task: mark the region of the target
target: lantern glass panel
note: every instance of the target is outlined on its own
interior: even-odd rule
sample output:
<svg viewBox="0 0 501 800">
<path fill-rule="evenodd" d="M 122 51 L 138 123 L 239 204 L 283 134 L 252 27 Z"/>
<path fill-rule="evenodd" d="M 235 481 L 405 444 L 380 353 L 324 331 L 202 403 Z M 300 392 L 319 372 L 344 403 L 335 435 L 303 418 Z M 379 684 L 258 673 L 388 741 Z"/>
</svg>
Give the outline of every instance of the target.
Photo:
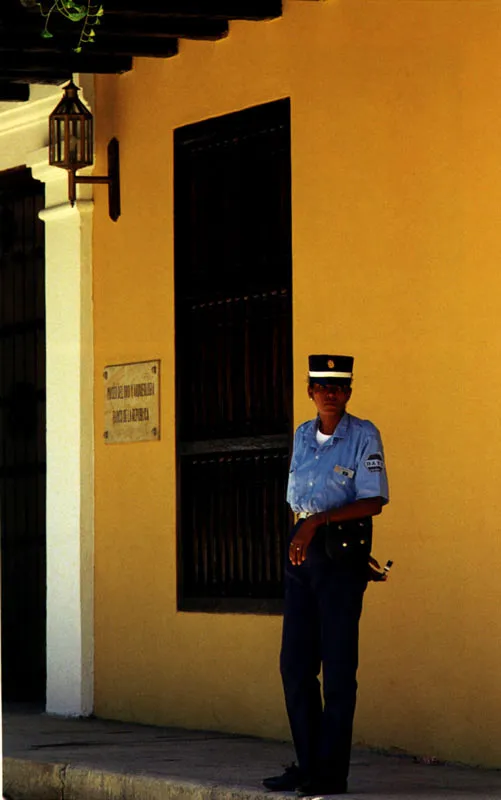
<svg viewBox="0 0 501 800">
<path fill-rule="evenodd" d="M 49 163 L 55 165 L 61 165 L 64 161 L 65 119 L 51 117 L 50 123 L 49 152 Z"/>
<path fill-rule="evenodd" d="M 69 120 L 68 150 L 66 154 L 66 159 L 69 164 L 75 165 L 81 162 L 80 151 L 81 153 L 81 118 Z"/>
<path fill-rule="evenodd" d="M 57 162 L 61 162 L 64 161 L 64 152 L 65 130 L 65 119 L 54 119 L 55 127 L 55 142 L 56 148 L 55 157 Z"/>
<path fill-rule="evenodd" d="M 94 147 L 93 138 L 93 121 L 92 117 L 86 119 L 84 123 L 85 133 L 85 144 L 84 159 L 87 164 L 92 164 L 94 156 L 93 151 Z"/>
</svg>

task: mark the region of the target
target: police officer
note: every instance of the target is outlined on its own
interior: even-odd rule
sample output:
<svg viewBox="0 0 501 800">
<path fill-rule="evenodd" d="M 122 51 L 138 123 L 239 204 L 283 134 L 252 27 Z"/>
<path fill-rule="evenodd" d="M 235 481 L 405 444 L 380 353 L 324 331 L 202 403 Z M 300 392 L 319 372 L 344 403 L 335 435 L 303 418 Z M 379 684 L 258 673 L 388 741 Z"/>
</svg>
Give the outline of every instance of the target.
<svg viewBox="0 0 501 800">
<path fill-rule="evenodd" d="M 388 487 L 380 431 L 370 422 L 346 413 L 346 405 L 351 396 L 353 358 L 349 356 L 311 355 L 309 359 L 309 377 L 308 394 L 317 409 L 316 418 L 300 425 L 295 434 L 286 499 L 298 518 L 288 543 L 285 572 L 285 604 L 280 664 L 286 704 L 297 761 L 281 775 L 264 779 L 263 784 L 271 791 L 296 791 L 299 796 L 346 793 L 357 686 L 356 675 L 358 663 L 358 631 L 363 597 L 368 578 L 367 549 L 359 544 L 361 557 L 353 557 L 348 532 L 379 513 L 388 501 Z M 322 666 L 323 677 L 323 704 L 318 677 Z"/>
</svg>

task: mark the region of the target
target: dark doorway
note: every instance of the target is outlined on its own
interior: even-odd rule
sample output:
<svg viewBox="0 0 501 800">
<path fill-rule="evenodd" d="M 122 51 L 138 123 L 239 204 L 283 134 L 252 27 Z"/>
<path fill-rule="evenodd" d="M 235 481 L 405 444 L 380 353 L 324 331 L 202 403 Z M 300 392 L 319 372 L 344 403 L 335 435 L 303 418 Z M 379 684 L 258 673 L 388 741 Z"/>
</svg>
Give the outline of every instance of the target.
<svg viewBox="0 0 501 800">
<path fill-rule="evenodd" d="M 175 254 L 178 493 L 179 607 L 186 610 L 271 611 L 281 608 L 283 544 L 289 519 L 285 501 L 292 419 L 291 214 L 290 103 L 284 99 L 178 129 L 175 133 Z"/>
<path fill-rule="evenodd" d="M 46 685 L 46 538 L 45 347 L 44 227 L 37 214 L 44 206 L 44 186 L 32 178 L 30 170 L 20 169 L 0 173 L 0 506 L 2 579 L 2 684 L 4 702 L 44 702 Z"/>
</svg>

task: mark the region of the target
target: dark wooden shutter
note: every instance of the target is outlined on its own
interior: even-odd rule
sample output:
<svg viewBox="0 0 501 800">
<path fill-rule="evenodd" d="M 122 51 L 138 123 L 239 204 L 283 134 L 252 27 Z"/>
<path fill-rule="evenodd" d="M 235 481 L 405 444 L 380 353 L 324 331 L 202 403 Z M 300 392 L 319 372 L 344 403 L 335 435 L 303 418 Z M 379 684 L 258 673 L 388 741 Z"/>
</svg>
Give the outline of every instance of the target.
<svg viewBox="0 0 501 800">
<path fill-rule="evenodd" d="M 4 700 L 44 702 L 46 677 L 45 657 L 46 598 L 45 521 L 46 500 L 45 411 L 45 338 L 44 227 L 37 214 L 44 206 L 44 186 L 32 178 L 29 169 L 19 169 L 0 174 L 0 511 L 2 562 L 2 676 Z"/>
<path fill-rule="evenodd" d="M 286 99 L 178 129 L 175 133 L 175 261 L 179 572 L 180 608 L 269 609 L 282 594 L 283 543 L 289 519 L 285 499 L 291 429 L 291 224 L 290 189 L 290 106 Z"/>
</svg>

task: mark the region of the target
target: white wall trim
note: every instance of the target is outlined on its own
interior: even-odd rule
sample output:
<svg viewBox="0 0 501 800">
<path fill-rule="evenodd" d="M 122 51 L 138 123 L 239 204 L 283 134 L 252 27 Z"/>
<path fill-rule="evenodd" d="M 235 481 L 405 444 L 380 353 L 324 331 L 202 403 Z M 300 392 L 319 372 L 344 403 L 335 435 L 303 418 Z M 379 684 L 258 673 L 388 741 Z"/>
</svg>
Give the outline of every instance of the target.
<svg viewBox="0 0 501 800">
<path fill-rule="evenodd" d="M 64 715 L 88 715 L 93 711 L 94 655 L 94 564 L 93 312 L 92 305 L 92 190 L 90 186 L 79 187 L 82 198 L 72 209 L 67 200 L 67 173 L 48 165 L 48 115 L 62 95 L 59 88 L 36 87 L 35 101 L 24 104 L 0 104 L 0 170 L 25 165 L 31 167 L 34 178 L 45 183 L 45 208 L 40 215 L 45 224 L 47 396 L 47 695 L 46 710 L 50 713 Z M 87 83 L 91 97 L 93 84 Z"/>
</svg>

